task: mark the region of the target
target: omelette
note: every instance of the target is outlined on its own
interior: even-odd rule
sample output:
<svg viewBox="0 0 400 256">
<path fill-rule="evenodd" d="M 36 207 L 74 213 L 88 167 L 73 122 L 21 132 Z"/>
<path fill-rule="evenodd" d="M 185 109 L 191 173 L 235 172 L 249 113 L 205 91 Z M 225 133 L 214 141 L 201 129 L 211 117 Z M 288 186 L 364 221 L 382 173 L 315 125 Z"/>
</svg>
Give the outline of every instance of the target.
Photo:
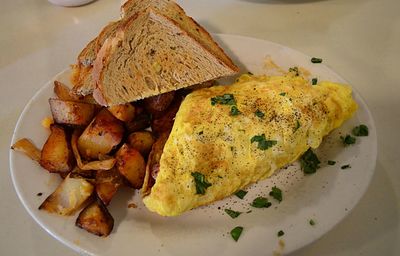
<svg viewBox="0 0 400 256">
<path fill-rule="evenodd" d="M 201 89 L 193 92 L 186 96 L 177 113 L 171 133 L 167 139 L 160 159 L 158 174 L 152 187 L 144 186 L 144 203 L 149 210 L 164 216 L 175 216 L 199 206 L 208 204 L 229 196 L 250 184 L 267 178 L 280 168 L 295 161 L 310 148 L 317 148 L 325 136 L 352 116 L 358 107 L 352 96 L 352 91 L 349 86 L 330 82 L 321 82 L 316 85 L 312 85 L 302 77 L 289 74 L 285 76 L 261 76 L 243 75 L 233 85 L 224 85 Z M 150 174 L 146 173 L 147 180 Z"/>
</svg>

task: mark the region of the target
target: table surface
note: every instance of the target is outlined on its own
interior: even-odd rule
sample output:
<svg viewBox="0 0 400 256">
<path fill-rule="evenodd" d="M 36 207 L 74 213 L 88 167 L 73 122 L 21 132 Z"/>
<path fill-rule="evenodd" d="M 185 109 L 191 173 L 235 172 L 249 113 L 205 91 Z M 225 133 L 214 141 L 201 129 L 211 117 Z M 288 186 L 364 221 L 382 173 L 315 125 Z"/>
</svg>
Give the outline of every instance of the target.
<svg viewBox="0 0 400 256">
<path fill-rule="evenodd" d="M 376 122 L 378 138 L 378 157 L 375 174 L 367 191 L 353 211 L 340 223 L 322 238 L 308 246 L 297 251 L 292 255 L 400 255 L 400 133 L 396 129 L 400 127 L 400 81 L 399 77 L 400 43 L 400 0 L 237 0 L 187 0 L 179 2 L 189 15 L 193 17 L 210 32 L 242 35 L 264 39 L 282 44 L 313 56 L 319 56 L 334 70 L 345 78 L 364 98 L 368 104 Z M 120 0 L 99 0 L 82 7 L 66 8 L 53 5 L 44 0 L 3 0 L 0 9 L 0 102 L 0 161 L 1 165 L 0 180 L 0 193 L 3 204 L 0 208 L 0 219 L 3 232 L 0 232 L 0 255 L 75 255 L 77 254 L 54 239 L 36 224 L 23 207 L 16 194 L 11 181 L 8 156 L 11 138 L 15 124 L 24 106 L 37 90 L 49 79 L 75 61 L 76 56 L 87 42 L 94 37 L 107 22 L 118 17 Z"/>
</svg>

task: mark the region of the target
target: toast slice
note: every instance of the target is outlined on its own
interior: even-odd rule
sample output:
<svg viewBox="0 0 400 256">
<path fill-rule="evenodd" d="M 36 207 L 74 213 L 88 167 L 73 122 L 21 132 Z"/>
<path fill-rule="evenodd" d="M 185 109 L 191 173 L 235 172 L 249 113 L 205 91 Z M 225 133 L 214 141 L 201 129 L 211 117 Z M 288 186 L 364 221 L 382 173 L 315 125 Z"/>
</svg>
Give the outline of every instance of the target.
<svg viewBox="0 0 400 256">
<path fill-rule="evenodd" d="M 188 34 L 192 37 L 196 39 L 201 45 L 220 59 L 225 63 L 233 68 L 236 67 L 232 61 L 224 52 L 212 38 L 210 34 L 200 25 L 192 18 L 188 16 L 182 8 L 173 0 L 129 0 L 121 6 L 121 16 L 126 17 L 132 14 L 140 12 L 144 10 L 151 9 L 159 12 L 165 16 L 172 20 L 176 23 Z"/>
<path fill-rule="evenodd" d="M 93 91 L 94 86 L 94 82 L 92 78 L 92 73 L 93 63 L 96 58 L 98 52 L 106 39 L 110 36 L 115 35 L 116 30 L 120 22 L 121 21 L 116 21 L 110 23 L 104 27 L 98 36 L 88 43 L 86 47 L 82 50 L 78 57 L 77 64 L 72 66 L 72 75 L 70 80 L 73 85 L 73 93 L 79 95 L 83 95 L 83 96 L 91 94 Z"/>
<path fill-rule="evenodd" d="M 96 87 L 93 92 L 93 96 L 99 104 L 106 106 L 121 104 L 137 100 L 197 84 L 207 81 L 236 74 L 238 69 L 224 52 L 217 46 L 220 54 L 216 54 L 207 47 L 215 43 L 211 38 L 207 39 L 193 36 L 176 22 L 163 13 L 159 12 L 155 8 L 149 7 L 146 11 L 138 13 L 128 18 L 119 27 L 114 37 L 107 39 L 98 54 L 94 63 L 93 76 L 96 83 Z"/>
</svg>

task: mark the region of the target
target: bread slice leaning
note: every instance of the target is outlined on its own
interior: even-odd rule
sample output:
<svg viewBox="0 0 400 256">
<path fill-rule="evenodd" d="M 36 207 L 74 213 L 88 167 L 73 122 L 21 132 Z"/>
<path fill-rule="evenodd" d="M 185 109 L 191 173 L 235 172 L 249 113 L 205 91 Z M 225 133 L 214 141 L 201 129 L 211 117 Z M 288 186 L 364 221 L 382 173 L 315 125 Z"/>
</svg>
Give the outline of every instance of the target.
<svg viewBox="0 0 400 256">
<path fill-rule="evenodd" d="M 92 73 L 93 64 L 98 52 L 106 39 L 110 36 L 114 36 L 120 21 L 115 21 L 117 22 L 112 22 L 103 28 L 99 35 L 90 42 L 87 45 L 81 52 L 78 57 L 77 64 L 72 66 L 72 71 L 71 82 L 73 85 L 73 93 L 84 96 L 92 93 L 95 85 L 93 80 Z"/>
<path fill-rule="evenodd" d="M 93 95 L 98 103 L 105 106 L 120 104 L 137 100 L 186 87 L 222 77 L 236 74 L 238 69 L 231 61 L 227 63 L 221 58 L 208 50 L 198 39 L 193 37 L 173 20 L 165 16 L 152 8 L 148 8 L 145 12 L 137 13 L 129 18 L 118 28 L 115 37 L 107 39 L 98 54 L 94 64 L 93 76 L 96 83 Z M 221 50 L 224 55 L 229 59 Z"/>
<path fill-rule="evenodd" d="M 147 9 L 152 9 L 159 12 L 163 15 L 174 21 L 176 23 L 192 37 L 196 39 L 202 46 L 215 55 L 225 63 L 235 69 L 236 67 L 232 61 L 224 52 L 212 38 L 210 34 L 192 18 L 186 14 L 184 10 L 173 0 L 129 0 L 121 6 L 121 16 L 126 17 L 132 14 L 140 12 Z"/>
</svg>

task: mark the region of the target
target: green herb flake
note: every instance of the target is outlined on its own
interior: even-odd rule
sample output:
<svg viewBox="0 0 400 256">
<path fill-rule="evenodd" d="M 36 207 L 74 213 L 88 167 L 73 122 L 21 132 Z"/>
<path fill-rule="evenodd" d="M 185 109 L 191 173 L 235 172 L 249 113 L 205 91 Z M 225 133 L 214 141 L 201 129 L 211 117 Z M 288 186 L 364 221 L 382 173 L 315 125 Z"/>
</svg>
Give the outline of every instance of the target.
<svg viewBox="0 0 400 256">
<path fill-rule="evenodd" d="M 251 143 L 257 142 L 258 144 L 258 149 L 265 150 L 266 150 L 271 147 L 277 144 L 277 141 L 273 140 L 267 140 L 265 136 L 265 134 L 260 134 L 262 135 L 257 135 L 252 137 L 251 139 Z"/>
<path fill-rule="evenodd" d="M 285 92 L 282 92 L 278 95 L 283 96 L 287 95 L 286 94 Z"/>
<path fill-rule="evenodd" d="M 240 190 L 235 193 L 235 194 L 238 198 L 243 199 L 246 195 L 248 192 L 243 190 Z"/>
<path fill-rule="evenodd" d="M 320 58 L 312 57 L 311 60 L 312 63 L 322 63 L 322 59 Z"/>
<path fill-rule="evenodd" d="M 285 234 L 284 231 L 280 230 L 277 234 L 278 237 L 280 237 L 284 235 Z"/>
<path fill-rule="evenodd" d="M 203 133 L 205 132 L 201 131 L 197 134 L 199 135 L 203 135 Z"/>
<path fill-rule="evenodd" d="M 255 198 L 251 204 L 252 207 L 259 208 L 268 208 L 272 205 L 271 202 L 269 202 L 267 198 L 263 197 L 258 197 L 256 198 Z"/>
<path fill-rule="evenodd" d="M 341 166 L 341 169 L 348 169 L 352 167 L 348 164 L 346 165 Z"/>
<path fill-rule="evenodd" d="M 248 71 L 247 74 L 250 75 L 254 75 L 252 72 Z"/>
<path fill-rule="evenodd" d="M 318 83 L 318 79 L 316 78 L 312 78 L 312 85 L 316 85 Z"/>
<path fill-rule="evenodd" d="M 355 144 L 356 140 L 356 138 L 350 135 L 346 135 L 345 137 L 341 136 L 340 137 L 341 140 L 344 145 L 346 146 L 350 145 Z"/>
<path fill-rule="evenodd" d="M 234 105 L 234 106 L 231 107 L 230 114 L 232 116 L 236 116 L 240 114 L 241 113 L 238 108 Z"/>
<path fill-rule="evenodd" d="M 257 117 L 262 118 L 266 115 L 261 111 L 260 111 L 258 108 L 254 113 Z"/>
<path fill-rule="evenodd" d="M 270 192 L 269 195 L 272 196 L 272 197 L 280 202 L 282 201 L 282 190 L 275 186 L 274 186 Z"/>
<path fill-rule="evenodd" d="M 233 219 L 238 217 L 242 212 L 235 211 L 230 209 L 225 209 L 225 211 L 232 219 L 233 217 Z"/>
<path fill-rule="evenodd" d="M 294 129 L 294 133 L 295 132 L 299 129 L 301 125 L 299 121 L 300 120 L 296 120 L 296 125 Z"/>
<path fill-rule="evenodd" d="M 294 76 L 299 76 L 299 72 L 298 67 L 291 67 L 290 69 L 289 67 L 289 72 L 292 72 L 296 75 Z"/>
<path fill-rule="evenodd" d="M 318 158 L 314 152 L 313 152 L 310 147 L 301 157 L 300 160 L 301 168 L 305 174 L 310 174 L 315 173 L 318 168 L 320 168 L 319 163 L 320 165 L 320 162 Z"/>
<path fill-rule="evenodd" d="M 252 212 L 252 210 L 249 210 L 246 212 L 247 214 Z"/>
<path fill-rule="evenodd" d="M 236 101 L 233 95 L 234 94 L 225 94 L 221 96 L 218 96 L 211 98 L 211 105 L 213 105 L 213 106 L 217 104 L 226 105 L 236 105 Z"/>
<path fill-rule="evenodd" d="M 360 125 L 355 127 L 354 127 L 352 131 L 352 134 L 356 136 L 368 136 L 369 134 L 369 130 L 367 126 L 363 124 Z"/>
<path fill-rule="evenodd" d="M 202 173 L 198 172 L 192 172 L 191 174 L 193 177 L 195 182 L 196 190 L 196 194 L 200 194 L 204 195 L 206 191 L 206 189 L 212 185 L 212 184 L 207 182 L 204 175 Z"/>
<path fill-rule="evenodd" d="M 336 161 L 329 160 L 327 161 L 328 165 L 335 165 L 336 163 Z"/>
<path fill-rule="evenodd" d="M 309 222 L 310 225 L 313 226 L 316 224 L 314 220 L 312 219 L 310 219 Z"/>
<path fill-rule="evenodd" d="M 230 231 L 230 233 L 233 239 L 237 242 L 240 237 L 243 230 L 243 227 L 239 226 L 238 226 L 234 228 Z"/>
</svg>

